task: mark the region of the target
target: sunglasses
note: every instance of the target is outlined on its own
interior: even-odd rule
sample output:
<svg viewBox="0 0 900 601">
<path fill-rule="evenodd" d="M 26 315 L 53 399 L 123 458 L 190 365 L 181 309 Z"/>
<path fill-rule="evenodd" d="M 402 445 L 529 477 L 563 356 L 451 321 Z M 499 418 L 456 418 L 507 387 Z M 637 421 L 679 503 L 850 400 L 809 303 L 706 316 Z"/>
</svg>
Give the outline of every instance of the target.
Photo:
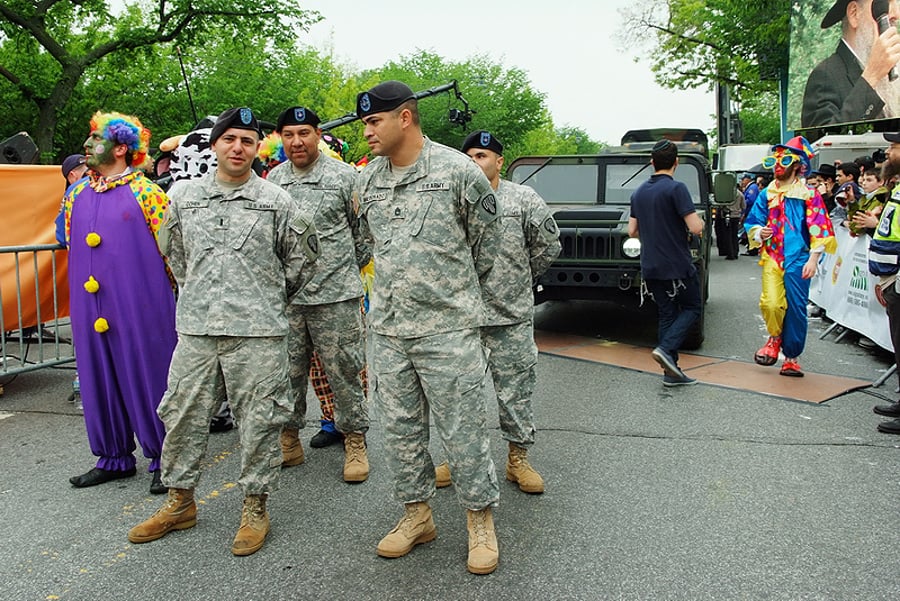
<svg viewBox="0 0 900 601">
<path fill-rule="evenodd" d="M 765 169 L 771 169 L 777 164 L 778 164 L 786 168 L 799 159 L 796 155 L 790 154 L 786 154 L 780 157 L 768 156 L 763 159 L 762 164 Z"/>
</svg>

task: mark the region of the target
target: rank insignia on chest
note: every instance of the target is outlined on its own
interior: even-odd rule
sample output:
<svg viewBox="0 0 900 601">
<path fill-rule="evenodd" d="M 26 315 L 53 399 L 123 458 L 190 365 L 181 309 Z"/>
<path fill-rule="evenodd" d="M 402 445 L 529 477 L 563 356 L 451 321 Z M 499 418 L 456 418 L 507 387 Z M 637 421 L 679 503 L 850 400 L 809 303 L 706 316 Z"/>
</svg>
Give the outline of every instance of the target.
<svg viewBox="0 0 900 601">
<path fill-rule="evenodd" d="M 406 210 L 404 207 L 396 206 L 390 210 L 392 220 L 393 219 L 406 219 Z"/>
</svg>

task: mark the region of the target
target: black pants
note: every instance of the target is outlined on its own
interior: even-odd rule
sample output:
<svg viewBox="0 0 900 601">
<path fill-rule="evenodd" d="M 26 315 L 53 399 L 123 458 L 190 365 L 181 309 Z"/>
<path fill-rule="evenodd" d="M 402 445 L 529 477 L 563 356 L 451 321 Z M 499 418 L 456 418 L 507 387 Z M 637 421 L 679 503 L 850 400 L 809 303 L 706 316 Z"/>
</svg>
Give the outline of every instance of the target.
<svg viewBox="0 0 900 601">
<path fill-rule="evenodd" d="M 888 317 L 891 340 L 894 348 L 895 359 L 895 363 L 898 367 L 897 376 L 900 381 L 900 295 L 897 291 L 895 283 L 893 283 L 883 290 L 883 296 L 886 302 L 886 312 Z"/>
</svg>

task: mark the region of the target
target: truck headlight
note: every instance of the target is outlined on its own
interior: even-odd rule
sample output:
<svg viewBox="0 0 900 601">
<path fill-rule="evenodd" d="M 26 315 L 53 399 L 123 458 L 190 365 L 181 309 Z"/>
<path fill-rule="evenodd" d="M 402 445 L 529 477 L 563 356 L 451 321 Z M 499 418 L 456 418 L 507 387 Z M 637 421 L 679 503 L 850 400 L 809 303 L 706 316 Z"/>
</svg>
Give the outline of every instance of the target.
<svg viewBox="0 0 900 601">
<path fill-rule="evenodd" d="M 622 249 L 625 256 L 631 258 L 635 258 L 639 257 L 641 250 L 641 244 L 638 238 L 629 238 L 624 241 Z"/>
</svg>

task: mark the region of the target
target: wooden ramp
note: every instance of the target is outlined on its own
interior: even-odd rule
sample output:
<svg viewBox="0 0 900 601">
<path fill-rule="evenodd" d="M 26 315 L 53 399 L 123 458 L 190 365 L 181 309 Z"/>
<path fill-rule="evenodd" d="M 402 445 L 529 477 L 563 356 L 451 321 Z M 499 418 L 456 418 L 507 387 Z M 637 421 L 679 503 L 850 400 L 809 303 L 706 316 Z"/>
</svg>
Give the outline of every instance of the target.
<svg viewBox="0 0 900 601">
<path fill-rule="evenodd" d="M 764 367 L 753 363 L 679 352 L 679 365 L 687 374 L 703 383 L 729 388 L 754 391 L 759 393 L 788 399 L 814 403 L 822 403 L 850 391 L 870 386 L 871 382 L 855 379 L 815 373 L 805 371 L 805 377 L 795 378 L 779 376 L 779 366 Z M 651 357 L 649 348 L 609 341 L 536 330 L 535 337 L 540 352 L 547 354 L 616 366 L 656 374 L 661 373 L 660 367 Z"/>
</svg>

